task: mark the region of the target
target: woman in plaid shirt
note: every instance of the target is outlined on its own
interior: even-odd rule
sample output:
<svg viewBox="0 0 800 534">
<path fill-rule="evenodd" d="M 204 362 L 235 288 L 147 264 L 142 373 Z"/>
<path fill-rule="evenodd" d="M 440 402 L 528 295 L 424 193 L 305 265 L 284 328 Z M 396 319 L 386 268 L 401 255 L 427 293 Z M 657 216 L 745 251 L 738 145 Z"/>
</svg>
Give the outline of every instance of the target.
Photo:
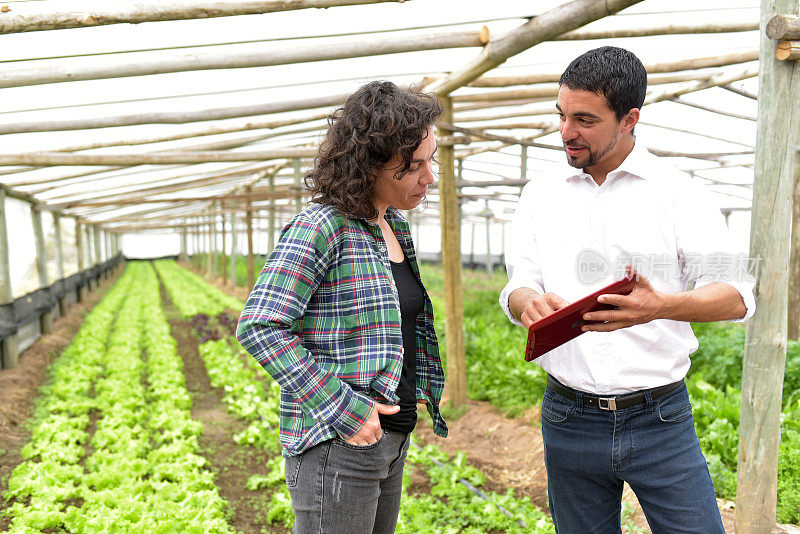
<svg viewBox="0 0 800 534">
<path fill-rule="evenodd" d="M 399 211 L 418 207 L 434 179 L 436 141 L 432 126 L 443 113 L 436 97 L 399 88 L 391 82 L 372 82 L 360 88 L 329 119 L 329 129 L 306 181 L 314 204 L 291 219 L 266 263 L 240 317 L 237 336 L 241 344 L 281 386 L 280 437 L 286 459 L 286 477 L 296 518 L 295 532 L 393 533 L 399 509 L 403 466 L 417 415 L 416 403 L 425 403 L 437 435 L 446 436 L 447 428 L 438 408 L 445 381 L 434 328 L 432 304 L 422 284 L 408 224 Z"/>
</svg>

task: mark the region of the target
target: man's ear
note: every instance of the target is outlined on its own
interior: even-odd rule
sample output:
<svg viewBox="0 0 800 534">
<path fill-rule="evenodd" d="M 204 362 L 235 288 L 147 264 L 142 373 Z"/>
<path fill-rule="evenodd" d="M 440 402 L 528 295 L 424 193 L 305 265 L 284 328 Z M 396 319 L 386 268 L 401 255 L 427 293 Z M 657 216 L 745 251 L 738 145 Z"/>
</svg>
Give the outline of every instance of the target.
<svg viewBox="0 0 800 534">
<path fill-rule="evenodd" d="M 638 122 L 640 115 L 640 108 L 632 108 L 622 120 L 623 126 L 622 133 L 625 134 L 630 133 L 634 128 Z"/>
</svg>

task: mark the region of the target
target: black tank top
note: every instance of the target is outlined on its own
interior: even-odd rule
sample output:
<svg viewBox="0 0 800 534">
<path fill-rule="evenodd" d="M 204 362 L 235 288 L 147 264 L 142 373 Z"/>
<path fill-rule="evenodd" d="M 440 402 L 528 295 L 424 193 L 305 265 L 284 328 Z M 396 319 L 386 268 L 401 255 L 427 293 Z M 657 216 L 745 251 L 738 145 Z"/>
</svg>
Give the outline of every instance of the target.
<svg viewBox="0 0 800 534">
<path fill-rule="evenodd" d="M 417 419 L 416 392 L 416 337 L 415 330 L 418 314 L 424 309 L 424 294 L 421 286 L 411 268 L 406 257 L 401 263 L 391 262 L 392 273 L 398 293 L 400 306 L 403 349 L 403 366 L 399 384 L 396 392 L 399 398 L 400 411 L 390 415 L 380 415 L 381 426 L 385 429 L 398 432 L 411 432 L 415 428 Z"/>
</svg>

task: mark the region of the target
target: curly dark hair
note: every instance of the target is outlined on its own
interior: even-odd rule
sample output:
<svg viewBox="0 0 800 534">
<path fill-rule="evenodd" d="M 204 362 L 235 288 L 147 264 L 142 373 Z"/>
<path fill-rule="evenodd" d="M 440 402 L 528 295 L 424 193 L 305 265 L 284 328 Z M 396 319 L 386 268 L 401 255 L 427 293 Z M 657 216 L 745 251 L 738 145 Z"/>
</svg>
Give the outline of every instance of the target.
<svg viewBox="0 0 800 534">
<path fill-rule="evenodd" d="M 393 176 L 399 180 L 409 169 L 413 154 L 427 135 L 427 130 L 442 116 L 442 108 L 437 96 L 401 88 L 389 81 L 373 81 L 361 87 L 347 99 L 343 107 L 339 108 L 328 117 L 328 131 L 321 145 L 313 167 L 305 176 L 305 184 L 312 194 L 311 202 L 331 204 L 346 215 L 373 220 L 379 215 L 374 205 L 375 187 L 378 172 L 397 155 L 401 163 Z"/>
</svg>

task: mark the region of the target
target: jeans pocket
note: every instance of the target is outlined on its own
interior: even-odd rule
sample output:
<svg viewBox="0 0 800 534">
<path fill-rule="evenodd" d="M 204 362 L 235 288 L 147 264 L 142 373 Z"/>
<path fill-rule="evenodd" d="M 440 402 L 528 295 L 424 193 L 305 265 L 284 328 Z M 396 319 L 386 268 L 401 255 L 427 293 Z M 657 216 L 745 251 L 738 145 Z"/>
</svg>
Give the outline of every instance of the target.
<svg viewBox="0 0 800 534">
<path fill-rule="evenodd" d="M 658 415 L 660 420 L 665 423 L 678 423 L 689 419 L 692 415 L 692 406 L 687 402 L 682 404 L 674 403 L 659 404 L 658 409 Z"/>
<path fill-rule="evenodd" d="M 546 390 L 542 400 L 541 411 L 542 419 L 551 424 L 560 424 L 566 422 L 574 408 L 574 406 L 560 401 L 555 398 L 553 394 Z"/>
<path fill-rule="evenodd" d="M 384 430 L 381 437 L 375 442 L 371 444 L 365 445 L 353 445 L 338 437 L 333 440 L 333 444 L 346 448 L 353 450 L 362 451 L 371 450 L 377 448 L 379 444 L 383 441 L 387 433 Z"/>
<path fill-rule="evenodd" d="M 285 459 L 285 478 L 287 487 L 295 487 L 297 483 L 298 475 L 302 460 L 303 454 L 300 454 L 289 457 Z"/>
</svg>

